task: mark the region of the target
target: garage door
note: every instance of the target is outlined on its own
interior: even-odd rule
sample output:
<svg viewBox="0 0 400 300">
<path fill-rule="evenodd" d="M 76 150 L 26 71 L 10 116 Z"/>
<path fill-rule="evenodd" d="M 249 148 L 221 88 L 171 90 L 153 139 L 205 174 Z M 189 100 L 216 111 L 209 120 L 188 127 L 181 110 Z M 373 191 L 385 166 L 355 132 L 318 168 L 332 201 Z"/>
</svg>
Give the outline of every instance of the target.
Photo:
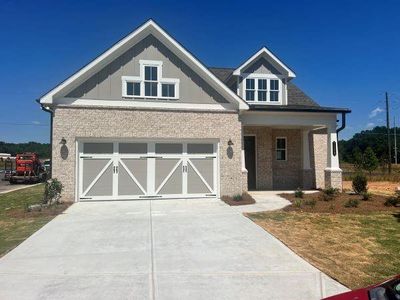
<svg viewBox="0 0 400 300">
<path fill-rule="evenodd" d="M 80 200 L 118 200 L 162 198 L 213 197 L 217 196 L 218 177 L 217 148 L 217 143 L 200 141 L 180 143 L 164 141 L 156 142 L 136 142 L 79 142 L 79 170 L 78 191 Z"/>
</svg>

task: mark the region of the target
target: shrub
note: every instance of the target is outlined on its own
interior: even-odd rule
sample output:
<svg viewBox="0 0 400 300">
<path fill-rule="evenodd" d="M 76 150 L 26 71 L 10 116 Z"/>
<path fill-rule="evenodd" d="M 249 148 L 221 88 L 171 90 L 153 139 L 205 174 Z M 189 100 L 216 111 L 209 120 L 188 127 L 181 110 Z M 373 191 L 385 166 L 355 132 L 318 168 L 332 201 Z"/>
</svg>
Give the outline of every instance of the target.
<svg viewBox="0 0 400 300">
<path fill-rule="evenodd" d="M 400 198 L 398 195 L 397 197 L 393 196 L 391 197 L 390 197 L 385 201 L 384 205 L 387 206 L 392 206 L 396 207 L 396 206 L 400 205 Z"/>
<path fill-rule="evenodd" d="M 343 205 L 348 208 L 353 207 L 358 207 L 359 203 L 359 200 L 355 199 L 350 199 Z"/>
<path fill-rule="evenodd" d="M 301 202 L 304 202 L 300 199 L 296 199 L 293 203 L 294 206 L 298 208 L 300 208 L 301 207 L 303 203 Z"/>
<path fill-rule="evenodd" d="M 242 195 L 240 194 L 236 194 L 232 197 L 234 201 L 241 201 L 242 199 Z"/>
<path fill-rule="evenodd" d="M 311 199 L 309 200 L 304 200 L 304 205 L 309 206 L 313 208 L 314 208 L 316 204 L 316 200 L 315 199 Z"/>
<path fill-rule="evenodd" d="M 366 201 L 369 200 L 371 200 L 369 199 L 373 196 L 372 195 L 371 193 L 366 191 L 366 192 L 361 193 L 362 196 L 362 200 Z"/>
<path fill-rule="evenodd" d="M 43 200 L 43 204 L 48 205 L 50 205 L 54 203 L 58 203 L 60 202 L 61 194 L 63 187 L 62 183 L 58 180 L 55 178 L 47 181 L 46 180 L 45 187 L 44 196 Z"/>
<path fill-rule="evenodd" d="M 364 153 L 363 158 L 363 168 L 368 171 L 371 176 L 372 172 L 378 168 L 379 162 L 378 158 L 376 157 L 375 153 L 371 147 L 367 147 Z"/>
<path fill-rule="evenodd" d="M 356 175 L 355 176 L 352 181 L 352 186 L 355 193 L 360 194 L 364 192 L 367 192 L 367 187 L 368 181 L 367 183 L 367 178 L 364 174 L 360 173 Z"/>
<path fill-rule="evenodd" d="M 331 188 L 324 189 L 323 192 L 323 199 L 324 201 L 328 201 L 332 200 L 336 197 L 339 192 L 340 191 L 336 188 L 335 188 L 329 187 Z"/>
<path fill-rule="evenodd" d="M 304 194 L 304 192 L 299 188 L 297 188 L 294 193 L 295 197 L 298 198 L 303 198 Z"/>
</svg>

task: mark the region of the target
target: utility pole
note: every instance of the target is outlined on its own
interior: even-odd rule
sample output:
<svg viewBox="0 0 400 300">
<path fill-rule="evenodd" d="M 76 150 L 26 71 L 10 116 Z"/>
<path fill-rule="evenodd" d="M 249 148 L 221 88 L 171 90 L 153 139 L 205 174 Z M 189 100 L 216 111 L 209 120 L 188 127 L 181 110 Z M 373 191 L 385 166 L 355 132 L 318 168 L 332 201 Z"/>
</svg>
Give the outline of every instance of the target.
<svg viewBox="0 0 400 300">
<path fill-rule="evenodd" d="M 398 164 L 397 149 L 397 142 L 396 127 L 396 119 L 394 115 L 394 154 L 395 162 L 396 166 Z"/>
<path fill-rule="evenodd" d="M 390 175 L 391 173 L 391 149 L 390 132 L 390 128 L 389 109 L 389 99 L 387 91 L 385 94 L 386 106 L 386 114 L 387 132 L 387 138 L 388 164 L 388 171 Z"/>
</svg>

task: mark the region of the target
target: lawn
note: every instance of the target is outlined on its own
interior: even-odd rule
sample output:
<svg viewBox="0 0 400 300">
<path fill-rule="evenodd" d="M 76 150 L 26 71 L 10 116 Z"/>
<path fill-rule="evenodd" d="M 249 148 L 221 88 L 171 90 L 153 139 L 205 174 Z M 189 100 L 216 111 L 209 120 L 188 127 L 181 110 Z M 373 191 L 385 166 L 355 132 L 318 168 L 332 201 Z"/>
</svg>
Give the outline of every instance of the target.
<svg viewBox="0 0 400 300">
<path fill-rule="evenodd" d="M 371 213 L 326 213 L 290 210 L 286 211 L 281 211 L 247 214 L 249 218 L 275 236 L 295 252 L 315 266 L 335 279 L 352 289 L 376 283 L 400 272 L 400 212 L 386 211 Z"/>
<path fill-rule="evenodd" d="M 41 184 L 32 187 L 4 194 L 0 194 L 0 257 L 7 253 L 18 245 L 52 219 L 67 208 L 69 204 L 64 204 L 54 205 L 41 211 L 29 212 L 27 211 L 27 207 L 32 204 L 42 203 L 44 186 L 45 185 Z"/>
</svg>

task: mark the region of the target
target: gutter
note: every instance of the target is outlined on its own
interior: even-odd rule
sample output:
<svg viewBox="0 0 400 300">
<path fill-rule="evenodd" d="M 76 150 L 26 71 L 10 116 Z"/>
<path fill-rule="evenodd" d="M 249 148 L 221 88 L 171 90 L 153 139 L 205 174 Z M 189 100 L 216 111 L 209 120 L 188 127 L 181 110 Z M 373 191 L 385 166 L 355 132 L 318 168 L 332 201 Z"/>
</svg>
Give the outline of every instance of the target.
<svg viewBox="0 0 400 300">
<path fill-rule="evenodd" d="M 52 176 L 53 164 L 53 153 L 52 149 L 53 141 L 53 120 L 54 110 L 47 106 L 47 107 L 42 104 L 39 99 L 34 100 L 40 105 L 41 105 L 41 109 L 46 112 L 50 113 L 50 172 Z"/>
</svg>

